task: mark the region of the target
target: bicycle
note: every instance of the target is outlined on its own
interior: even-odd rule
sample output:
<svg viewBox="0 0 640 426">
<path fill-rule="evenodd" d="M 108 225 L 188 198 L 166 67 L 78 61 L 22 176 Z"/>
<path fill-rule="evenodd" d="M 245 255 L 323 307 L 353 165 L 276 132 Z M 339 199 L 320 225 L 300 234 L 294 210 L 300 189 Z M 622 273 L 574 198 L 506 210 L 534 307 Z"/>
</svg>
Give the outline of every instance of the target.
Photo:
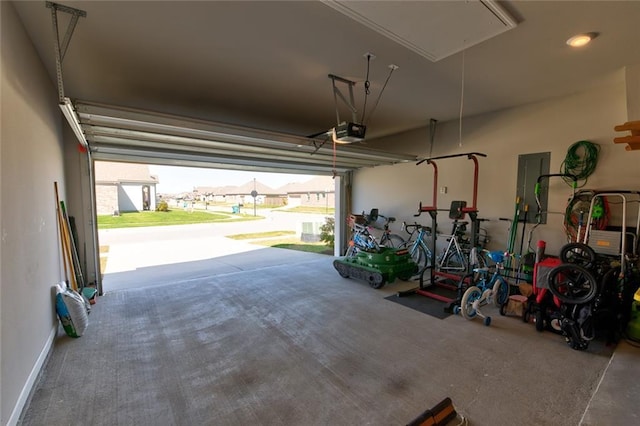
<svg viewBox="0 0 640 426">
<path fill-rule="evenodd" d="M 482 250 L 496 265 L 489 267 L 474 268 L 472 276 L 475 274 L 475 278 L 472 285 L 467 288 L 461 299 L 460 306 L 454 309 L 455 314 L 460 313 L 466 320 L 471 320 L 477 316 L 483 319 L 484 325 L 488 326 L 491 322 L 491 317 L 484 315 L 481 311 L 481 307 L 491 303 L 498 308 L 502 307 L 507 301 L 509 296 L 509 284 L 501 273 L 504 269 L 505 258 L 512 255 L 499 251 L 490 251 Z"/>
<path fill-rule="evenodd" d="M 412 259 L 418 267 L 417 274 L 421 274 L 425 269 L 431 265 L 432 252 L 427 243 L 426 240 L 431 234 L 431 227 L 426 227 L 416 222 L 413 224 L 408 224 L 404 221 L 401 228 L 409 234 L 407 241 L 400 247 L 408 249 Z"/>
<path fill-rule="evenodd" d="M 381 246 L 392 248 L 400 248 L 406 245 L 406 240 L 399 235 L 392 233 L 389 226 L 390 224 L 395 222 L 397 218 L 384 216 L 376 213 L 378 217 L 374 217 L 371 213 L 369 220 L 373 228 L 380 229 L 383 231 L 378 243 Z"/>
<path fill-rule="evenodd" d="M 482 236 L 479 247 L 472 247 L 470 239 L 466 235 L 466 227 L 469 222 L 454 220 L 452 234 L 447 238 L 448 244 L 444 251 L 438 256 L 437 263 L 437 268 L 441 271 L 456 273 L 466 273 L 471 267 L 475 266 L 484 267 L 485 263 L 483 258 L 477 255 L 477 250 L 482 248 L 488 239 L 486 234 Z"/>
<path fill-rule="evenodd" d="M 397 234 L 392 234 L 388 224 L 395 222 L 396 218 L 379 215 L 377 209 L 372 209 L 368 216 L 364 215 L 350 215 L 348 223 L 352 230 L 352 235 L 349 241 L 349 246 L 345 254 L 346 257 L 354 257 L 359 251 L 380 252 L 383 247 L 399 248 L 405 244 L 405 240 Z M 381 223 L 383 231 L 379 241 L 371 232 L 372 223 Z"/>
</svg>

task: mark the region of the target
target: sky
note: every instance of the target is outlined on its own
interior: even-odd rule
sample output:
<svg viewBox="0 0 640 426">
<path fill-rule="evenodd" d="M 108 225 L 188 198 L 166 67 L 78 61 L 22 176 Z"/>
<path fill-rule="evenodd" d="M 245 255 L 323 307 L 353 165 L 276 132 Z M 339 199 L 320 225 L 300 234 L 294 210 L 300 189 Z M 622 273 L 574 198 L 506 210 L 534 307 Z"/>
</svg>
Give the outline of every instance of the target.
<svg viewBox="0 0 640 426">
<path fill-rule="evenodd" d="M 274 189 L 291 182 L 305 182 L 313 178 L 313 175 L 287 174 L 214 169 L 171 166 L 151 165 L 149 166 L 151 174 L 158 177 L 159 183 L 156 188 L 158 193 L 175 193 L 191 191 L 195 187 L 203 186 L 214 187 L 232 185 L 241 185 L 254 179 Z"/>
</svg>

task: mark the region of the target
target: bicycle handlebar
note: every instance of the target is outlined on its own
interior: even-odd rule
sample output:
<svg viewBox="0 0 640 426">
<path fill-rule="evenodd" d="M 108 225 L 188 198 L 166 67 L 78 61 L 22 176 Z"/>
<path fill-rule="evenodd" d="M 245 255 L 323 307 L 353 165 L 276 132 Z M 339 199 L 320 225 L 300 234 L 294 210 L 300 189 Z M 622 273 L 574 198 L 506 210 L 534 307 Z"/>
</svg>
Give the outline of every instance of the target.
<svg viewBox="0 0 640 426">
<path fill-rule="evenodd" d="M 427 230 L 425 231 L 427 232 L 431 232 L 431 228 L 430 227 L 426 227 L 416 222 L 412 224 L 407 224 L 407 223 L 403 221 L 402 228 L 406 232 L 411 235 L 412 234 L 416 231 L 423 229 Z"/>
</svg>

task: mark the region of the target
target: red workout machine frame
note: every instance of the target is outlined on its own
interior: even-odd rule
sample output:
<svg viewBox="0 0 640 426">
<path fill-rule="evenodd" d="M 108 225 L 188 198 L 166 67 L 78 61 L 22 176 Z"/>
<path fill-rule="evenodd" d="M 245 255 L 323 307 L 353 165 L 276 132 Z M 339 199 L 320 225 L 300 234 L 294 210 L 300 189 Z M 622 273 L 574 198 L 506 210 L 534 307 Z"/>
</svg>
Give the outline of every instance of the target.
<svg viewBox="0 0 640 426">
<path fill-rule="evenodd" d="M 418 288 L 403 292 L 399 292 L 397 296 L 402 296 L 412 294 L 418 294 L 448 303 L 455 303 L 457 300 L 426 290 L 424 276 L 425 272 L 429 271 L 429 281 L 432 285 L 436 285 L 450 290 L 457 291 L 459 287 L 443 282 L 445 280 L 455 280 L 459 282 L 466 278 L 464 276 L 435 270 L 436 260 L 437 218 L 437 214 L 438 210 L 437 205 L 438 181 L 438 167 L 434 160 L 438 160 L 464 156 L 473 161 L 474 165 L 473 188 L 473 202 L 471 206 L 461 208 L 459 212 L 469 214 L 472 226 L 471 233 L 471 242 L 473 247 L 478 245 L 479 222 L 477 218 L 477 198 L 479 165 L 477 157 L 486 157 L 486 154 L 475 152 L 470 153 L 456 154 L 430 158 L 419 161 L 416 165 L 419 165 L 425 162 L 433 167 L 434 174 L 433 185 L 433 206 L 423 206 L 421 201 L 419 204 L 418 214 L 413 216 L 419 216 L 424 212 L 428 212 L 432 220 L 432 231 L 431 264 L 420 274 L 420 284 Z"/>
</svg>

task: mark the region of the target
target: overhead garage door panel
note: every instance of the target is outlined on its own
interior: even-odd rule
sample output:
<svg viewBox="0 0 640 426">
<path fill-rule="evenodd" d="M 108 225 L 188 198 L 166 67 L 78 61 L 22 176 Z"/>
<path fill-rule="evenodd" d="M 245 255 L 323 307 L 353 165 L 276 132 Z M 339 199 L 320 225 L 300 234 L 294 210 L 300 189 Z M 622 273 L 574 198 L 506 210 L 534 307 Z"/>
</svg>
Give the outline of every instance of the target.
<svg viewBox="0 0 640 426">
<path fill-rule="evenodd" d="M 416 160 L 415 156 L 380 151 L 352 145 L 337 145 L 335 151 L 331 140 L 325 143 L 320 139 L 313 140 L 303 137 L 169 115 L 79 101 L 75 101 L 74 106 L 94 159 L 99 160 L 128 161 L 161 164 L 295 173 L 341 174 L 358 168 Z"/>
</svg>

